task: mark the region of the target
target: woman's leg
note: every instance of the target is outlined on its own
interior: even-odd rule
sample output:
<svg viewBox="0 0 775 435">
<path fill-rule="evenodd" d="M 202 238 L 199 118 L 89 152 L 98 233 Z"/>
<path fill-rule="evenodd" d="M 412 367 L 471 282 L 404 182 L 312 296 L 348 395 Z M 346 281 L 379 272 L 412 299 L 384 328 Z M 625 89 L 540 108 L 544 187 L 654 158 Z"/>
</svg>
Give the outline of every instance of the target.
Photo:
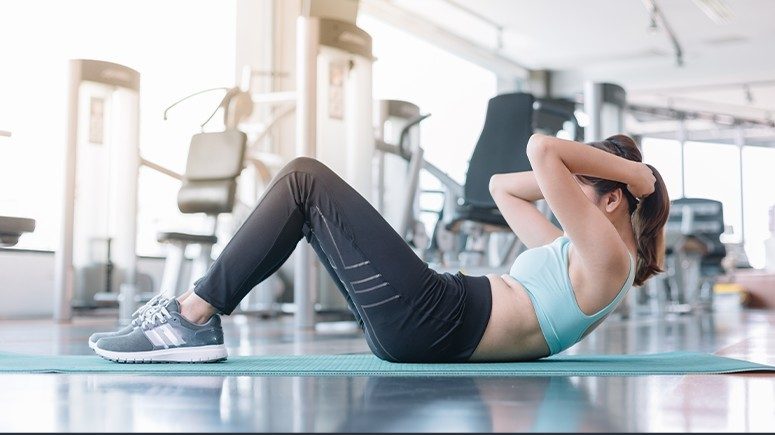
<svg viewBox="0 0 775 435">
<path fill-rule="evenodd" d="M 323 164 L 313 159 L 299 158 L 291 162 L 278 174 L 252 213 L 196 287 L 194 293 L 222 313 L 229 314 L 253 287 L 276 271 L 287 259 L 303 235 L 311 243 L 326 268 L 333 274 L 356 317 L 363 325 L 370 346 L 377 356 L 392 360 L 408 360 L 421 351 L 440 352 L 440 342 L 457 327 L 464 304 L 462 296 L 449 289 L 451 276 L 438 274 L 428 268 L 374 208 L 350 186 Z"/>
</svg>

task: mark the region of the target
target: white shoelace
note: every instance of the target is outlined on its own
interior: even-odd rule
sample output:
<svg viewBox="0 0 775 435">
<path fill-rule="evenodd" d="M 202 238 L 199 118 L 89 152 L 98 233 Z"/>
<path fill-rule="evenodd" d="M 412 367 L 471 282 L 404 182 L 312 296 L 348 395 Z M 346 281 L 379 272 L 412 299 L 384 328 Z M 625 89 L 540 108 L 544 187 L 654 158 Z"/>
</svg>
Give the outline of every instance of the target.
<svg viewBox="0 0 775 435">
<path fill-rule="evenodd" d="M 135 311 L 132 316 L 134 318 L 133 322 L 136 326 L 140 326 L 146 317 L 150 313 L 155 310 L 158 306 L 164 307 L 168 304 L 171 299 L 163 296 L 160 294 L 155 296 L 144 305 Z"/>
<path fill-rule="evenodd" d="M 161 303 L 151 307 L 143 313 L 141 320 L 141 328 L 145 329 L 149 329 L 165 323 L 172 317 L 166 307 L 167 303 L 161 304 Z"/>
</svg>

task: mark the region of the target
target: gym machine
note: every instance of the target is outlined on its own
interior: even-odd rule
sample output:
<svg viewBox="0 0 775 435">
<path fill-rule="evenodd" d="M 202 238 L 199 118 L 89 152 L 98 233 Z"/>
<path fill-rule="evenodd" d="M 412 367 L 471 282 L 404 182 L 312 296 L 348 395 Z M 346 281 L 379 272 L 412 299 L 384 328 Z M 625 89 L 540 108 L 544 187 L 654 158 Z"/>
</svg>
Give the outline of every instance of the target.
<svg viewBox="0 0 775 435">
<path fill-rule="evenodd" d="M 421 115 L 419 107 L 410 102 L 398 100 L 381 100 L 374 103 L 374 119 L 376 136 L 374 206 L 391 225 L 417 252 L 420 257 L 429 242 L 425 226 L 417 219 L 420 212 L 419 193 L 420 172 L 424 165 L 433 166 L 424 161 L 424 151 L 420 144 L 420 132 L 417 126 L 431 114 Z"/>
<path fill-rule="evenodd" d="M 134 310 L 136 292 L 136 257 L 135 252 L 137 201 L 137 181 L 140 162 L 139 151 L 139 96 L 140 74 L 129 67 L 99 60 L 78 59 L 70 61 L 67 128 L 65 156 L 64 187 L 60 240 L 55 263 L 55 293 L 54 320 L 69 321 L 72 316 L 72 301 L 76 296 L 93 295 L 95 286 L 102 287 L 119 300 L 120 319 L 128 319 Z"/>
<path fill-rule="evenodd" d="M 297 19 L 296 81 L 296 156 L 316 157 L 330 167 L 367 199 L 372 198 L 372 159 L 375 147 L 372 120 L 372 62 L 371 37 L 355 25 L 358 1 L 344 1 L 334 4 L 323 1 L 305 0 L 302 4 L 302 13 Z M 314 301 L 319 300 L 323 306 L 340 306 L 345 309 L 344 303 L 333 282 L 318 265 L 312 248 L 303 242 L 297 248 L 294 258 L 294 298 L 296 327 L 302 329 L 314 327 Z M 320 289 L 321 293 L 315 296 L 315 289 Z"/>
<path fill-rule="evenodd" d="M 233 128 L 252 128 L 240 123 L 257 103 L 278 104 L 292 103 L 261 127 L 257 138 L 248 138 L 253 143 L 257 142 L 277 120 L 295 111 L 296 115 L 296 140 L 295 155 L 315 157 L 330 167 L 369 200 L 372 196 L 372 158 L 374 154 L 374 142 L 372 122 L 371 73 L 371 36 L 354 25 L 359 2 L 353 0 L 336 2 L 307 0 L 302 3 L 302 11 L 297 20 L 297 91 L 260 94 L 250 94 L 251 70 L 244 71 L 241 86 L 228 89 L 221 105 L 224 109 L 224 124 Z M 294 304 L 288 308 L 295 312 L 296 325 L 301 329 L 315 326 L 314 311 L 346 311 L 347 307 L 334 283 L 324 270 L 318 267 L 311 248 L 305 244 L 300 244 L 291 260 L 293 267 Z M 271 177 L 270 167 L 263 161 L 266 153 L 253 153 L 249 146 L 246 158 L 265 182 Z M 274 155 L 270 159 L 276 168 L 280 156 Z M 255 306 L 252 300 L 246 300 L 245 305 Z M 230 110 L 238 112 L 235 116 L 228 116 Z M 267 301 L 254 301 L 265 306 Z"/>
<path fill-rule="evenodd" d="M 484 125 L 470 160 L 465 181 L 462 185 L 454 184 L 439 178 L 446 190 L 444 205 L 434 230 L 427 258 L 439 264 L 438 270 L 463 268 L 469 273 L 485 274 L 497 269 L 505 272 L 516 257 L 525 247 L 514 235 L 498 209 L 489 191 L 489 183 L 492 176 L 497 173 L 526 171 L 531 169 L 526 153 L 526 146 L 531 135 L 537 132 L 578 139 L 581 129 L 575 117 L 575 103 L 561 100 L 539 99 L 528 93 L 518 92 L 497 95 L 488 102 Z M 539 201 L 537 206 L 547 217 L 551 217 L 546 201 Z"/>
<path fill-rule="evenodd" d="M 722 261 L 726 255 L 726 248 L 719 238 L 724 231 L 723 207 L 720 201 L 702 198 L 682 198 L 671 201 L 671 208 L 666 228 L 666 274 L 660 281 L 664 287 L 657 295 L 659 312 L 687 313 L 697 310 L 711 311 L 713 301 L 713 287 L 718 276 L 723 274 Z"/>
</svg>

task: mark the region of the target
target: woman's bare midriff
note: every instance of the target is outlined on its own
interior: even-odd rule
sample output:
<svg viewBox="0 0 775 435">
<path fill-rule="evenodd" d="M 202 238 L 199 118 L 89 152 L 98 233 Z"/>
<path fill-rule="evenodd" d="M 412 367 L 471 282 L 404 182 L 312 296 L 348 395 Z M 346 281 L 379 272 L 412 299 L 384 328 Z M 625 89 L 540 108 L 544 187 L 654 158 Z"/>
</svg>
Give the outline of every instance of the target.
<svg viewBox="0 0 775 435">
<path fill-rule="evenodd" d="M 549 350 L 540 328 L 531 300 L 523 286 L 511 277 L 491 274 L 486 275 L 490 282 L 492 294 L 492 304 L 491 315 L 482 339 L 471 357 L 470 361 L 513 361 L 537 359 L 549 355 Z"/>
</svg>

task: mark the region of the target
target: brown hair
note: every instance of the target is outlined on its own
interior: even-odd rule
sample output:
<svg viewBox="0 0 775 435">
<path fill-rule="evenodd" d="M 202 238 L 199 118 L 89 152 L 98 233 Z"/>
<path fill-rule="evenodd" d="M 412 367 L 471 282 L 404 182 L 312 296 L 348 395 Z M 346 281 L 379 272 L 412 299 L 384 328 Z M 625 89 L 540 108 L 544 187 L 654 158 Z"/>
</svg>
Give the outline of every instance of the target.
<svg viewBox="0 0 775 435">
<path fill-rule="evenodd" d="M 602 195 L 620 188 L 627 200 L 637 243 L 637 250 L 638 254 L 634 284 L 639 287 L 650 277 L 663 271 L 665 249 L 664 228 L 669 214 L 670 202 L 665 184 L 659 172 L 652 165 L 647 165 L 652 171 L 656 179 L 654 192 L 640 201 L 633 196 L 624 183 L 599 178 L 584 176 L 577 177 L 586 184 L 593 186 L 597 194 Z M 633 139 L 625 135 L 620 134 L 608 138 L 602 141 L 589 143 L 589 145 L 629 160 L 641 162 L 642 156 Z"/>
</svg>

